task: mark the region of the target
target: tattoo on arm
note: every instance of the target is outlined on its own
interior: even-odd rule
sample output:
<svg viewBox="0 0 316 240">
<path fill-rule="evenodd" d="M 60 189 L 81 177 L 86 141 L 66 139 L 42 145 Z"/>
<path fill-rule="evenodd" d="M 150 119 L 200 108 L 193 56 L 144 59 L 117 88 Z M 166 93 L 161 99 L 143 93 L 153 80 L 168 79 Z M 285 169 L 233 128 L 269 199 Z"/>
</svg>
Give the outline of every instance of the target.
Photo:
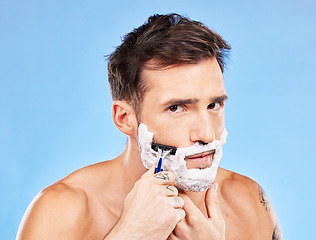
<svg viewBox="0 0 316 240">
<path fill-rule="evenodd" d="M 259 198 L 260 202 L 266 209 L 266 211 L 270 211 L 271 207 L 270 202 L 266 194 L 260 185 L 258 185 L 259 187 Z"/>
<path fill-rule="evenodd" d="M 274 229 L 273 235 L 272 236 L 272 240 L 283 240 L 282 232 L 280 226 L 280 225 L 281 224 L 277 223 Z"/>
<path fill-rule="evenodd" d="M 159 179 L 165 180 L 169 180 L 169 178 L 168 173 L 160 172 L 156 174 L 153 176 Z"/>
<path fill-rule="evenodd" d="M 275 214 L 273 210 L 270 202 L 266 194 L 263 189 L 260 185 L 258 185 L 259 191 L 259 200 L 261 204 L 262 204 L 266 211 L 269 211 L 272 216 L 274 215 L 275 221 L 277 222 L 274 228 L 272 236 L 272 240 L 283 240 L 283 238 L 281 228 L 279 222 L 278 222 Z"/>
</svg>

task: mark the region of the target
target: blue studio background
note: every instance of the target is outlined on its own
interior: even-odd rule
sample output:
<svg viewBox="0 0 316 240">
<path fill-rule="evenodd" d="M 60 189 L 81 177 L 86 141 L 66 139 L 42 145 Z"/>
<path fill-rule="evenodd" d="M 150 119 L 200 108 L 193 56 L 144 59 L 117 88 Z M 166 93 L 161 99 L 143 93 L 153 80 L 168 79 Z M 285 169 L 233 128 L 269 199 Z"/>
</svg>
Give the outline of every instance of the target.
<svg viewBox="0 0 316 240">
<path fill-rule="evenodd" d="M 107 82 L 105 55 L 111 53 L 120 42 L 120 37 L 140 25 L 152 14 L 176 12 L 201 21 L 224 37 L 232 46 L 231 58 L 225 73 L 226 86 L 229 96 L 226 111 L 226 124 L 229 134 L 221 165 L 225 168 L 246 175 L 259 182 L 266 191 L 279 218 L 285 239 L 316 239 L 314 228 L 315 200 L 315 127 L 315 81 L 316 5 L 314 0 L 282 0 L 236 1 L 204 0 L 200 1 L 178 0 L 143 1 L 59 0 L 0 0 L 0 157 L 1 165 L 0 188 L 0 239 L 14 239 L 24 212 L 35 195 L 42 189 L 81 167 L 116 157 L 123 149 L 127 138 L 115 128 L 111 118 L 111 99 Z"/>
</svg>

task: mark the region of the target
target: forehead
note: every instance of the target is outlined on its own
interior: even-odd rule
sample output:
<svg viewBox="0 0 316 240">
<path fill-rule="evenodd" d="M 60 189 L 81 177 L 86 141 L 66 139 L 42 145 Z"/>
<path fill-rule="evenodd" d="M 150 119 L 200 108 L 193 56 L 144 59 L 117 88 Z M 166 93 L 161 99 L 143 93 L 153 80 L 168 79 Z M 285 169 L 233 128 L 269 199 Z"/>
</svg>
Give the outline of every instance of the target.
<svg viewBox="0 0 316 240">
<path fill-rule="evenodd" d="M 190 64 L 175 66 L 159 70 L 155 69 L 145 68 L 142 73 L 142 81 L 147 86 L 147 90 L 144 95 L 144 101 L 148 98 L 155 99 L 159 101 L 167 100 L 174 97 L 181 98 L 198 98 L 220 96 L 226 94 L 224 83 L 223 75 L 219 65 L 216 59 L 212 58 L 200 62 L 196 64 Z"/>
</svg>

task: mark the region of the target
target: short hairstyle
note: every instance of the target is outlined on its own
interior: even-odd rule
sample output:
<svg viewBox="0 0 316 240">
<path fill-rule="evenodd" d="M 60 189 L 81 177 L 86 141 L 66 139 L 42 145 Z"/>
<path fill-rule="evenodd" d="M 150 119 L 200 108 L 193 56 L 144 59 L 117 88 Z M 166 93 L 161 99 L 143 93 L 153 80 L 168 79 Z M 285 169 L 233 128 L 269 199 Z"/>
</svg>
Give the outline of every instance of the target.
<svg viewBox="0 0 316 240">
<path fill-rule="evenodd" d="M 144 82 L 141 77 L 142 71 L 150 60 L 154 60 L 154 69 L 161 69 L 177 65 L 192 64 L 196 64 L 203 60 L 215 57 L 223 73 L 224 70 L 226 57 L 227 57 L 231 48 L 221 36 L 208 28 L 200 22 L 191 20 L 178 14 L 157 15 L 157 14 L 149 17 L 145 23 L 123 37 L 122 42 L 108 58 L 108 79 L 113 100 L 124 100 L 133 106 L 136 116 L 139 114 L 143 97 L 148 86 Z"/>
</svg>

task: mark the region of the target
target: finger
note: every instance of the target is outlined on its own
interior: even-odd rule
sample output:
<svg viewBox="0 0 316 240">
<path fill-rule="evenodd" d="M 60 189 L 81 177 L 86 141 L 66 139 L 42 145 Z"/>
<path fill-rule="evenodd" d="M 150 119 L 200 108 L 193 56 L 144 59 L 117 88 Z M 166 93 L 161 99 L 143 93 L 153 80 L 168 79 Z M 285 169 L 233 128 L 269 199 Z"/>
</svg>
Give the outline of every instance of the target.
<svg viewBox="0 0 316 240">
<path fill-rule="evenodd" d="M 210 189 L 207 190 L 205 199 L 208 216 L 209 218 L 213 218 L 222 217 L 219 205 L 219 202 L 217 194 L 218 183 L 213 183 Z"/>
<path fill-rule="evenodd" d="M 157 163 L 153 164 L 149 170 L 142 175 L 142 177 L 146 177 L 154 175 L 155 169 L 157 165 Z"/>
<path fill-rule="evenodd" d="M 173 186 L 167 185 L 168 186 L 163 186 L 164 190 L 166 196 L 177 196 L 178 194 L 178 190 L 177 188 Z"/>
<path fill-rule="evenodd" d="M 154 178 L 156 179 L 158 183 L 166 185 L 174 185 L 175 177 L 175 176 L 172 172 L 166 171 L 161 171 L 161 172 L 154 174 Z"/>
<path fill-rule="evenodd" d="M 176 210 L 175 208 L 177 220 L 177 223 L 184 219 L 186 215 L 185 211 L 181 208 L 177 208 Z"/>
<path fill-rule="evenodd" d="M 177 208 L 182 208 L 184 205 L 184 200 L 182 198 L 175 196 L 177 197 L 169 197 L 168 199 L 172 207 Z"/>
<path fill-rule="evenodd" d="M 177 236 L 176 237 L 174 233 L 172 233 L 168 236 L 167 240 L 179 240 L 179 238 Z"/>
<path fill-rule="evenodd" d="M 184 201 L 184 205 L 183 209 L 184 209 L 189 219 L 190 219 L 190 216 L 195 216 L 199 217 L 204 216 L 202 213 L 196 206 L 189 197 L 185 194 L 179 194 L 179 195 Z"/>
<path fill-rule="evenodd" d="M 191 226 L 187 220 L 188 218 L 186 214 L 186 217 L 176 224 L 176 227 L 174 229 L 172 233 L 179 239 L 191 239 L 193 238 L 187 235 L 187 234 L 193 230 L 192 225 Z"/>
</svg>

